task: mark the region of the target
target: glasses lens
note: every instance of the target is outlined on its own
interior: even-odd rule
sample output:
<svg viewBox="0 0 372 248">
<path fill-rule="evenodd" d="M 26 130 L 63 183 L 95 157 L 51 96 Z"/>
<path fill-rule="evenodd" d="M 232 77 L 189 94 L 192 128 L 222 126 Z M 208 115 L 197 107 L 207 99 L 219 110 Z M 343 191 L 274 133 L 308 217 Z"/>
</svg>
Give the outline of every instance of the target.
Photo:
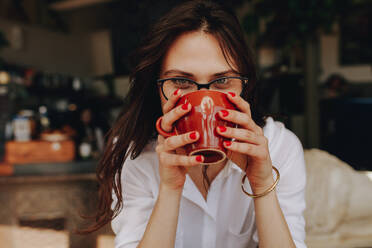
<svg viewBox="0 0 372 248">
<path fill-rule="evenodd" d="M 239 94 L 242 92 L 243 84 L 241 79 L 237 78 L 220 78 L 222 79 L 217 79 L 212 85 L 211 83 L 210 89 L 213 90 L 220 91 L 225 93 L 230 92 L 234 92 L 238 94 Z"/>
<path fill-rule="evenodd" d="M 189 93 L 197 90 L 197 85 L 192 82 L 192 81 L 185 79 L 170 79 L 163 82 L 163 89 L 164 93 L 168 99 L 177 89 L 178 89 L 182 90 L 183 94 Z"/>
<path fill-rule="evenodd" d="M 192 81 L 184 78 L 172 78 L 174 79 L 169 79 L 163 82 L 163 91 L 165 96 L 169 99 L 175 91 L 179 89 L 185 94 L 199 90 L 198 89 L 198 85 Z M 225 78 L 220 78 L 213 81 L 213 83 L 209 85 L 209 89 L 226 93 L 230 92 L 234 92 L 238 95 L 240 95 L 243 89 L 243 81 L 241 78 L 237 78 L 223 77 Z"/>
</svg>

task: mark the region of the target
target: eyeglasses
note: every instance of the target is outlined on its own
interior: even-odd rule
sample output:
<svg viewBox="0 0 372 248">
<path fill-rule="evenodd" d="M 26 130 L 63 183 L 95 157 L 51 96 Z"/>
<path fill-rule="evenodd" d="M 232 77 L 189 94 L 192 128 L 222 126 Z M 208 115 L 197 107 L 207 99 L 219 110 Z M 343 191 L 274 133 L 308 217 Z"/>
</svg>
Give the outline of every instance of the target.
<svg viewBox="0 0 372 248">
<path fill-rule="evenodd" d="M 170 78 L 158 79 L 157 82 L 162 91 L 164 97 L 167 101 L 171 95 L 179 88 L 184 94 L 196 91 L 205 88 L 210 90 L 214 90 L 226 93 L 230 92 L 234 92 L 239 96 L 243 90 L 244 86 L 248 83 L 248 78 L 244 77 L 236 76 L 225 76 L 227 77 L 222 77 L 215 79 L 211 81 L 206 84 L 200 84 L 193 80 L 183 77 L 174 77 Z"/>
</svg>

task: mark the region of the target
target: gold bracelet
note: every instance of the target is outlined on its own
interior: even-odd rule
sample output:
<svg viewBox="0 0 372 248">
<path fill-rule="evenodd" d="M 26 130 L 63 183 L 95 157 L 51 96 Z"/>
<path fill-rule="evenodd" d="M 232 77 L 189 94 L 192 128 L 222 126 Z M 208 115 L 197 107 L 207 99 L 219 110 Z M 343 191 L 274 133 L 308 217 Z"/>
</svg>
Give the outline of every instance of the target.
<svg viewBox="0 0 372 248">
<path fill-rule="evenodd" d="M 247 195 L 253 198 L 258 198 L 266 195 L 272 191 L 273 191 L 276 186 L 278 183 L 280 178 L 280 174 L 277 168 L 273 166 L 272 167 L 277 175 L 276 179 L 273 185 L 265 191 L 263 193 L 257 194 L 252 194 L 247 192 L 244 188 L 244 184 L 245 178 L 248 176 L 244 175 L 242 179 L 242 183 L 241 187 L 243 192 Z"/>
</svg>

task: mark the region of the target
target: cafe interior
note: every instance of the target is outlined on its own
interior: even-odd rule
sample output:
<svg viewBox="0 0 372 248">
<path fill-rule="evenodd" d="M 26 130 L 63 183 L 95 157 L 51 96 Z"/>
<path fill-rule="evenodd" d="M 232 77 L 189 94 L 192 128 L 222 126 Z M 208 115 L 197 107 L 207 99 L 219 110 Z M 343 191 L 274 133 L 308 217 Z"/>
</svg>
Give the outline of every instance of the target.
<svg viewBox="0 0 372 248">
<path fill-rule="evenodd" d="M 80 235 L 76 231 L 89 225 L 98 203 L 98 184 L 95 172 L 107 140 L 106 135 L 126 103 L 126 96 L 129 89 L 130 54 L 138 45 L 150 24 L 181 1 L 119 0 L 0 0 L 0 247 L 9 248 L 114 248 L 114 236 L 110 225 L 90 234 Z M 236 12 L 256 60 L 263 108 L 276 120 L 280 121 L 299 138 L 303 146 L 307 173 L 305 221 L 306 219 L 306 243 L 309 248 L 360 248 L 372 247 L 372 158 L 370 154 L 372 147 L 372 2 L 368 0 L 353 0 L 309 1 L 285 0 L 280 2 L 269 0 L 232 0 L 227 2 L 220 0 Z"/>
</svg>

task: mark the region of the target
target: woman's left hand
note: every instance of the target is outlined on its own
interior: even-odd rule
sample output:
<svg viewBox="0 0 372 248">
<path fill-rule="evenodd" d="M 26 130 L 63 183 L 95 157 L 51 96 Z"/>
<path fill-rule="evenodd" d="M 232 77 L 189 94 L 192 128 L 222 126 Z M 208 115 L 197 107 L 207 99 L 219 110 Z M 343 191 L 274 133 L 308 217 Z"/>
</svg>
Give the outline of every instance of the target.
<svg viewBox="0 0 372 248">
<path fill-rule="evenodd" d="M 255 123 L 251 117 L 251 112 L 249 103 L 239 96 L 237 96 L 233 93 L 229 93 L 228 98 L 237 108 L 240 111 L 232 110 L 221 110 L 218 115 L 223 119 L 232 123 L 238 124 L 238 128 L 224 127 L 217 127 L 217 132 L 223 137 L 236 139 L 233 141 L 225 141 L 224 146 L 228 151 L 227 156 L 244 171 L 245 171 L 251 186 L 253 193 L 260 193 L 270 187 L 274 182 L 272 174 L 272 164 L 269 152 L 267 138 L 264 136 L 262 128 Z"/>
</svg>

